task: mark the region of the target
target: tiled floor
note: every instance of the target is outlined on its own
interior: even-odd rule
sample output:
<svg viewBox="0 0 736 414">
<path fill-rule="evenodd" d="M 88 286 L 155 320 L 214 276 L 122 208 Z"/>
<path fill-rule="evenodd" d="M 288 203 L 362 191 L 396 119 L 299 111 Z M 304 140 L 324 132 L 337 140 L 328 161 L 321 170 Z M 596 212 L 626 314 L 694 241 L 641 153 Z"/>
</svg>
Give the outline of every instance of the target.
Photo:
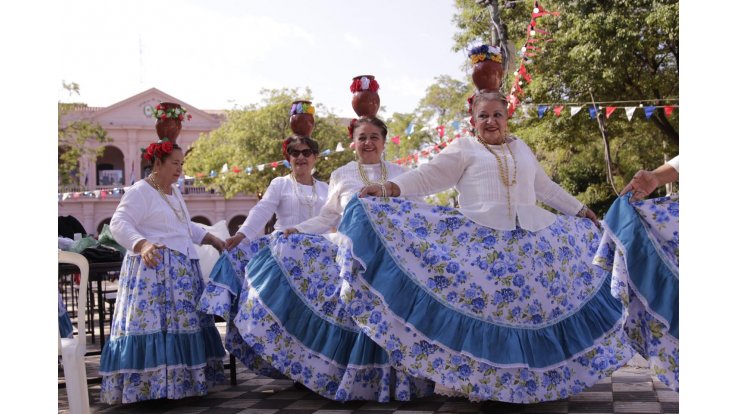
<svg viewBox="0 0 736 414">
<path fill-rule="evenodd" d="M 649 370 L 643 366 L 643 361 L 640 357 L 614 373 L 613 377 L 602 381 L 582 393 L 563 400 L 536 404 L 520 405 L 495 402 L 472 403 L 462 398 L 435 396 L 409 402 L 392 402 L 388 403 L 360 402 L 339 403 L 321 397 L 288 380 L 276 380 L 257 376 L 237 363 L 237 386 L 223 385 L 216 388 L 206 396 L 189 398 L 181 400 L 156 400 L 126 405 L 110 406 L 99 402 L 100 386 L 98 376 L 99 356 L 91 356 L 86 358 L 88 377 L 93 378 L 88 385 L 92 411 L 102 413 L 182 413 L 233 414 L 237 413 L 268 414 L 304 414 L 308 413 L 331 414 L 412 414 L 449 413 L 679 413 L 679 396 L 650 375 Z M 60 387 L 58 409 L 60 413 L 68 413 L 68 404 L 65 389 Z M 59 368 L 59 382 L 63 382 L 63 369 Z"/>
</svg>

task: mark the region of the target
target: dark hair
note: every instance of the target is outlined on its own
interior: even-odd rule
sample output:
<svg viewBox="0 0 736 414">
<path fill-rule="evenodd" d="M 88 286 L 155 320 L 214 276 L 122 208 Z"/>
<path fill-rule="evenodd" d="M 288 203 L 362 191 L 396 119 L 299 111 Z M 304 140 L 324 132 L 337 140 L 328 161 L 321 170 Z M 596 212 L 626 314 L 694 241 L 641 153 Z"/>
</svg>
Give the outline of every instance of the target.
<svg viewBox="0 0 736 414">
<path fill-rule="evenodd" d="M 295 135 L 292 135 L 286 139 L 282 145 L 283 150 L 285 159 L 288 160 L 289 154 L 291 150 L 302 144 L 306 144 L 312 151 L 316 156 L 319 152 L 319 145 L 316 140 L 312 139 L 311 137 L 307 137 Z"/>
<path fill-rule="evenodd" d="M 375 126 L 379 128 L 384 141 L 386 140 L 388 132 L 388 128 L 384 122 L 378 118 L 368 117 L 360 117 L 360 118 L 352 120 L 348 128 L 350 133 L 350 137 L 353 138 L 353 134 L 356 128 L 361 124 L 367 123 Z"/>
</svg>

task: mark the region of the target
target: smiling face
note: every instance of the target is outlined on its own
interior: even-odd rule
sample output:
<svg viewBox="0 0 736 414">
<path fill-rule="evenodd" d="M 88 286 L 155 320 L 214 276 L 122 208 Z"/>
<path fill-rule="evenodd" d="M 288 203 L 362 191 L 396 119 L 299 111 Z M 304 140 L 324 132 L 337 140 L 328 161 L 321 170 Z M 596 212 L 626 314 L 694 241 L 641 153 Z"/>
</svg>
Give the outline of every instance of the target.
<svg viewBox="0 0 736 414">
<path fill-rule="evenodd" d="M 353 138 L 359 161 L 364 164 L 375 164 L 380 162 L 381 157 L 385 144 L 385 138 L 382 134 L 382 130 L 378 126 L 365 122 L 358 124 L 353 132 Z"/>
<path fill-rule="evenodd" d="M 184 161 L 184 156 L 182 150 L 176 147 L 163 161 L 157 158 L 154 163 L 153 171 L 156 172 L 156 177 L 160 184 L 165 187 L 176 182 L 181 175 Z"/>
<path fill-rule="evenodd" d="M 495 145 L 499 145 L 504 142 L 508 134 L 508 118 L 506 106 L 503 102 L 496 100 L 491 101 L 487 100 L 479 101 L 475 106 L 474 115 L 476 134 L 480 139 L 488 144 Z"/>
<path fill-rule="evenodd" d="M 303 174 L 310 175 L 313 168 L 316 162 L 316 156 L 311 148 L 306 143 L 301 143 L 289 148 L 289 161 L 292 166 L 292 169 L 295 175 L 299 176 Z"/>
</svg>

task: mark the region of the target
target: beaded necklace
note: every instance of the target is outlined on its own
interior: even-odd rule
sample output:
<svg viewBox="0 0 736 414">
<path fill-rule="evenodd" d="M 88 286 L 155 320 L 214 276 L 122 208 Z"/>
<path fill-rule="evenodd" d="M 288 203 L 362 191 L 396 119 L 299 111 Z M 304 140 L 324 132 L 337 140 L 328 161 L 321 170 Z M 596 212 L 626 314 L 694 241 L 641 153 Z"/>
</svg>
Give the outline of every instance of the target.
<svg viewBox="0 0 736 414">
<path fill-rule="evenodd" d="M 290 175 L 291 180 L 294 193 L 300 203 L 307 205 L 309 209 L 309 217 L 312 217 L 314 212 L 314 205 L 317 199 L 317 195 L 316 182 L 312 176 L 312 192 L 309 198 L 303 195 L 298 182 L 296 179 L 295 174 L 292 172 Z"/>
<path fill-rule="evenodd" d="M 510 187 L 517 183 L 517 163 L 509 145 L 508 144 L 504 138 L 504 140 L 501 145 L 501 151 L 505 154 L 504 148 L 507 148 L 513 162 L 514 173 L 513 174 L 513 179 L 510 178 L 510 168 L 508 164 L 508 158 L 504 157 L 503 163 L 500 156 L 493 148 L 478 137 L 476 137 L 477 141 L 483 145 L 489 152 L 491 152 L 496 159 L 498 165 L 502 183 L 503 183 L 507 190 L 507 205 L 509 217 L 512 219 L 510 195 Z"/>
<path fill-rule="evenodd" d="M 161 188 L 155 181 L 151 175 L 145 180 L 155 189 L 161 197 L 172 210 L 175 214 L 178 220 L 187 227 L 187 228 L 191 237 L 191 230 L 187 223 L 187 219 L 185 211 L 182 203 L 178 196 L 172 190 L 172 195 L 176 198 L 180 208 L 178 210 L 173 206 L 164 192 Z"/>
<path fill-rule="evenodd" d="M 357 165 L 358 171 L 361 179 L 366 186 L 374 184 L 384 184 L 387 180 L 387 169 L 383 161 L 380 161 L 381 171 L 381 175 L 378 182 L 371 181 L 368 177 L 361 163 L 358 160 Z"/>
</svg>

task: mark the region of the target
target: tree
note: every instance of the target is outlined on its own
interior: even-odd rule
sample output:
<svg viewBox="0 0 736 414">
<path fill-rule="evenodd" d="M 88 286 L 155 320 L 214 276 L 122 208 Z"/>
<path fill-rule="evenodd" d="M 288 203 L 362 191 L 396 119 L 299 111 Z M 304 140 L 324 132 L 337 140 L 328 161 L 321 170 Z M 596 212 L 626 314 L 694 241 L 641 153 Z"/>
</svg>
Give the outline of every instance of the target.
<svg viewBox="0 0 736 414">
<path fill-rule="evenodd" d="M 235 109 L 228 112 L 226 121 L 217 129 L 199 137 L 186 157 L 185 173 L 196 178 L 203 184 L 222 193 L 225 198 L 230 198 L 239 193 L 257 194 L 264 192 L 273 178 L 286 174 L 290 171 L 282 165 L 272 167 L 270 163 L 283 160 L 282 147 L 283 140 L 292 134 L 289 125 L 289 113 L 292 102 L 297 98 L 311 100 L 311 91 L 307 88 L 303 94 L 297 89 L 261 90 L 262 100 L 260 104 L 253 104 L 240 109 Z M 339 119 L 324 109 L 323 105 L 316 104 L 315 126 L 312 136 L 320 145 L 320 152 L 330 149 L 330 154 L 325 157 L 321 156 L 315 166 L 317 179 L 327 180 L 331 172 L 348 161 L 352 156 L 345 126 L 341 125 Z M 338 153 L 334 152 L 338 142 L 342 143 L 346 151 Z M 224 164 L 228 164 L 228 172 L 222 174 L 221 170 Z M 260 172 L 256 166 L 265 165 Z M 249 174 L 246 170 L 249 166 L 252 170 Z M 215 172 L 214 177 L 209 176 L 211 171 Z M 233 171 L 236 167 L 240 172 Z"/>
<path fill-rule="evenodd" d="M 85 120 L 74 120 L 69 122 L 64 118 L 77 109 L 86 107 L 86 104 L 72 103 L 64 103 L 58 102 L 58 150 L 59 154 L 58 169 L 58 180 L 60 186 L 79 184 L 78 179 L 73 172 L 78 171 L 79 161 L 84 157 L 96 158 L 102 154 L 104 147 L 92 145 L 89 143 L 103 143 L 113 141 L 107 135 L 106 131 L 98 123 Z M 70 94 L 74 93 L 79 94 L 79 85 L 74 82 L 68 84 L 63 81 L 63 86 Z"/>
<path fill-rule="evenodd" d="M 666 98 L 677 97 L 679 86 L 679 4 L 673 0 L 558 0 L 543 1 L 544 8 L 560 12 L 559 16 L 545 16 L 537 19 L 538 25 L 551 33 L 551 41 L 544 42 L 536 56 L 524 62 L 534 80 L 524 87 L 526 103 L 562 102 L 583 104 L 591 101 L 591 92 L 598 102 L 630 100 L 634 102 L 612 106 L 629 106 L 644 102 L 663 106 Z M 600 214 L 607 208 L 616 196 L 607 181 L 602 139 L 596 123 L 583 111 L 574 118 L 548 115 L 539 121 L 534 113 L 526 116 L 521 110 L 512 119 L 513 131 L 530 144 L 552 178 Z M 660 106 L 648 121 L 640 110 L 630 123 L 620 111 L 605 122 L 610 147 L 614 182 L 619 190 L 639 168 L 652 169 L 661 164 L 665 155 L 671 157 L 678 152 L 679 141 L 677 113 L 668 119 Z M 452 18 L 460 30 L 455 36 L 455 50 L 467 49 L 468 45 L 490 37 L 489 11 L 472 0 L 456 0 L 457 14 Z M 516 8 L 503 8 L 501 14 L 517 51 L 524 45 L 534 1 L 514 2 Z M 512 68 L 506 76 L 506 86 L 512 81 Z"/>
</svg>

